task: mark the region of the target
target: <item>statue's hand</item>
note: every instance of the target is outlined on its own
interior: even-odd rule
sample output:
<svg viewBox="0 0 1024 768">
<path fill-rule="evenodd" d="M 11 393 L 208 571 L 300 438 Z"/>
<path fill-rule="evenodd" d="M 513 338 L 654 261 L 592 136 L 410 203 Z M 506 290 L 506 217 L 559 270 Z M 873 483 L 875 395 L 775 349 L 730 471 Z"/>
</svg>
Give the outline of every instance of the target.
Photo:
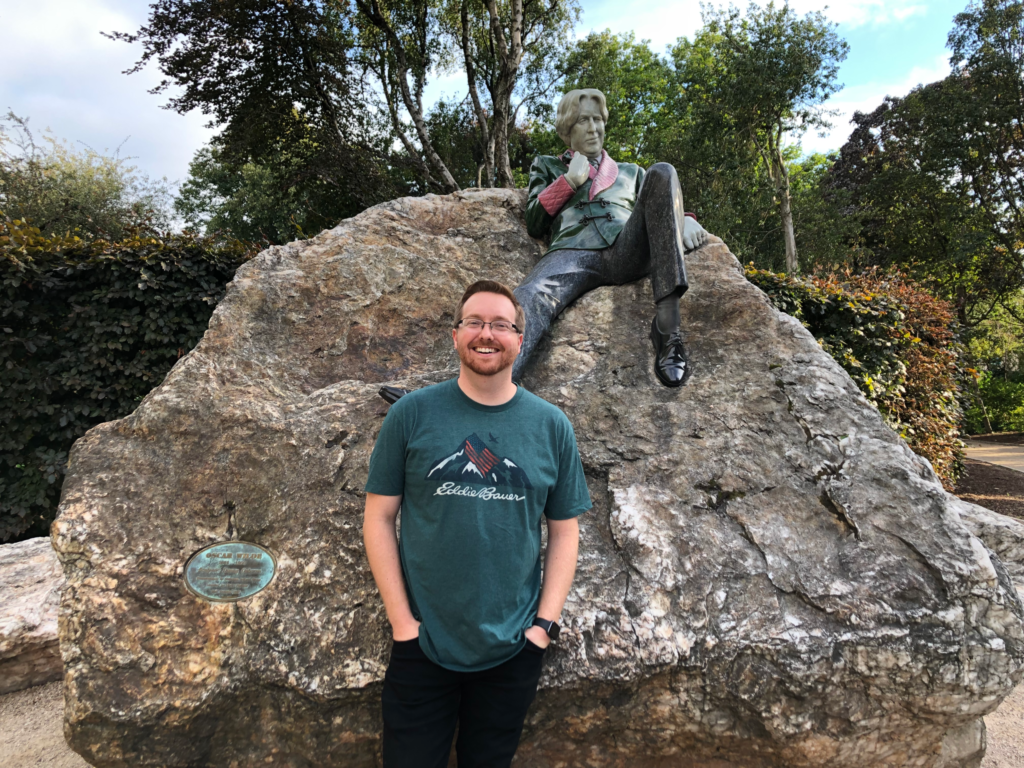
<svg viewBox="0 0 1024 768">
<path fill-rule="evenodd" d="M 572 186 L 577 189 L 586 182 L 589 177 L 590 165 L 587 156 L 580 152 L 576 152 L 571 161 L 565 176 Z"/>
<path fill-rule="evenodd" d="M 693 250 L 702 246 L 706 243 L 708 236 L 707 231 L 695 220 L 688 216 L 684 217 L 683 236 L 683 240 L 684 248 L 688 251 Z"/>
</svg>

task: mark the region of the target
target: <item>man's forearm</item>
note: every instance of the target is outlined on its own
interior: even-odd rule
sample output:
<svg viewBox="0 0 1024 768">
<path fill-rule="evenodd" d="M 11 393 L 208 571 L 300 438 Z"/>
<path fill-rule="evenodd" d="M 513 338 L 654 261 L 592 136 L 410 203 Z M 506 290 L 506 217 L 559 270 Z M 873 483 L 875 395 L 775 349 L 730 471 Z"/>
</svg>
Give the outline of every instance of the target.
<svg viewBox="0 0 1024 768">
<path fill-rule="evenodd" d="M 388 618 L 396 635 L 411 633 L 417 623 L 411 611 L 402 573 L 397 537 L 394 520 L 368 513 L 364 520 L 364 541 L 372 573 L 385 606 Z"/>
<path fill-rule="evenodd" d="M 577 561 L 579 538 L 578 520 L 574 518 L 570 520 L 549 521 L 547 550 L 545 558 L 544 574 L 538 613 L 539 618 L 553 621 L 559 618 L 573 581 Z"/>
</svg>

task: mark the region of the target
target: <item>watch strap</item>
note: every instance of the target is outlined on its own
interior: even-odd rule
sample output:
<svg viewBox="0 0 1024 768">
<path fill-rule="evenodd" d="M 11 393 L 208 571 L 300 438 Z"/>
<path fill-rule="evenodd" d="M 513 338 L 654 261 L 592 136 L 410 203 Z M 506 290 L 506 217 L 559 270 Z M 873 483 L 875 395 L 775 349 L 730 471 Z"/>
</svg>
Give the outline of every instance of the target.
<svg viewBox="0 0 1024 768">
<path fill-rule="evenodd" d="M 554 641 L 558 638 L 560 631 L 560 626 L 554 621 L 543 619 L 539 617 L 535 617 L 532 624 L 534 626 L 538 626 L 545 630 L 551 640 Z"/>
</svg>

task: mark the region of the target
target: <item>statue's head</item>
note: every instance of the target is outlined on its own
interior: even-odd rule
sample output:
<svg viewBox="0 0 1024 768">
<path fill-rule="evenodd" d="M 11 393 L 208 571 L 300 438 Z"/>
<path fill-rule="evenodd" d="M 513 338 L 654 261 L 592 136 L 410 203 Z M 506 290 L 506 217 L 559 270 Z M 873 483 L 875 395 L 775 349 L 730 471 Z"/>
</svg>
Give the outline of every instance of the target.
<svg viewBox="0 0 1024 768">
<path fill-rule="evenodd" d="M 580 89 L 570 91 L 563 96 L 557 108 L 555 127 L 558 134 L 570 148 L 591 157 L 600 155 L 603 145 L 608 112 L 604 94 L 596 89 Z"/>
</svg>

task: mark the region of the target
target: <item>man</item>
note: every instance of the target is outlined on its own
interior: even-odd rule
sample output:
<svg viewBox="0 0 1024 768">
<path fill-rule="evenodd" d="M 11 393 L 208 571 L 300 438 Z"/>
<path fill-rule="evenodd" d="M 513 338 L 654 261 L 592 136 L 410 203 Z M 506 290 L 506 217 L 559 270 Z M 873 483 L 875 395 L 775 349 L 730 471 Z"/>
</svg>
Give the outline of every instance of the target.
<svg viewBox="0 0 1024 768">
<path fill-rule="evenodd" d="M 512 379 L 518 382 L 535 346 L 556 316 L 576 298 L 598 286 L 630 282 L 650 274 L 657 308 L 650 335 L 655 351 L 655 373 L 660 382 L 667 387 L 680 387 L 686 376 L 686 356 L 679 330 L 679 300 L 688 287 L 683 259 L 684 251 L 704 245 L 708 235 L 691 214 L 684 214 L 682 195 L 675 169 L 667 163 L 656 163 L 646 172 L 634 164 L 618 164 L 602 149 L 608 112 L 604 95 L 594 88 L 565 93 L 557 108 L 556 131 L 570 149 L 560 157 L 538 156 L 532 164 L 526 218 L 529 233 L 535 237 L 551 236 L 548 252 L 514 293 L 526 311 L 527 325 L 523 348 L 513 370 Z"/>
<path fill-rule="evenodd" d="M 511 370 L 523 342 L 524 313 L 509 288 L 491 280 L 468 286 L 457 308 L 452 338 L 461 362 L 458 378 L 404 395 L 389 410 L 371 457 L 364 522 L 366 552 L 393 631 L 394 644 L 382 691 L 384 768 L 445 768 L 457 723 L 459 768 L 496 768 L 511 765 L 528 707 L 535 695 L 545 649 L 558 633 L 558 620 L 575 572 L 579 533 L 576 517 L 591 506 L 572 427 L 562 411 L 512 383 Z M 548 543 L 541 586 L 540 527 L 542 515 L 548 523 Z M 401 544 L 396 537 L 396 517 L 401 506 Z"/>
</svg>

